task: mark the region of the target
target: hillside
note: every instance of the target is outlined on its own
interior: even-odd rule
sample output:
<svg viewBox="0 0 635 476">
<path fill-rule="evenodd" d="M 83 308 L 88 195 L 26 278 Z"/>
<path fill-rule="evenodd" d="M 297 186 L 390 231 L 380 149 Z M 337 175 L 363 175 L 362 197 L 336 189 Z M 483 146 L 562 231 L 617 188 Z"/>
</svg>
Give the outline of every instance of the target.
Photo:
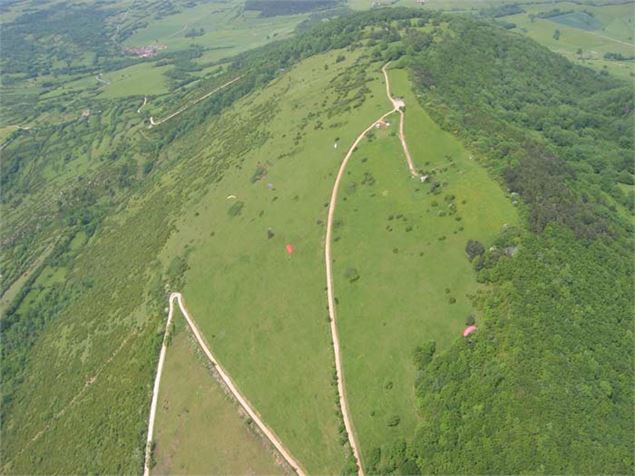
<svg viewBox="0 0 635 476">
<path fill-rule="evenodd" d="M 475 18 L 393 7 L 311 22 L 291 39 L 232 46 L 231 56 L 209 64 L 196 80 L 158 90 L 154 75 L 143 85 L 113 68 L 124 83 L 119 90 L 84 91 L 91 113 L 61 114 L 62 99 L 54 99 L 47 118 L 29 109 L 37 127 L 12 132 L 2 151 L 3 278 L 2 285 L 2 465 L 5 474 L 76 473 L 141 473 L 150 401 L 170 292 L 182 292 L 202 334 L 238 388 L 309 474 L 355 474 L 353 441 L 358 441 L 362 468 L 369 474 L 559 473 L 580 474 L 633 472 L 632 283 L 633 184 L 632 87 L 623 81 L 574 64 L 521 35 Z M 274 463 L 270 446 L 240 418 L 181 332 L 171 337 L 156 426 L 156 473 L 179 469 L 195 472 L 287 471 Z M 226 424 L 230 442 L 207 457 L 189 456 L 211 426 Z M 135 32 L 140 38 L 154 27 L 168 37 L 181 21 L 170 16 Z M 330 211 L 334 211 L 332 234 L 332 284 L 325 273 L 325 249 Z M 263 29 L 290 18 L 262 15 Z M 475 321 L 478 330 L 467 338 L 460 337 L 464 325 Z M 346 431 L 343 397 L 351 413 L 353 432 Z M 402 140 L 410 150 L 416 171 L 409 171 Z M 143 62 L 130 75 L 144 77 L 150 66 Z M 348 151 L 350 157 L 339 183 L 335 178 Z M 333 284 L 335 309 L 330 307 L 326 289 Z M 390 100 L 389 93 L 406 103 L 400 111 Z M 333 343 L 332 323 L 339 332 L 339 346 Z M 333 355 L 341 351 L 342 376 Z"/>
<path fill-rule="evenodd" d="M 253 427 L 218 385 L 218 377 L 210 378 L 211 369 L 188 332 L 184 317 L 179 312 L 175 319 L 161 387 L 157 419 L 154 455 L 156 466 L 152 469 L 153 474 L 262 474 L 285 474 L 284 468 L 278 465 L 272 449 L 263 444 Z"/>
</svg>

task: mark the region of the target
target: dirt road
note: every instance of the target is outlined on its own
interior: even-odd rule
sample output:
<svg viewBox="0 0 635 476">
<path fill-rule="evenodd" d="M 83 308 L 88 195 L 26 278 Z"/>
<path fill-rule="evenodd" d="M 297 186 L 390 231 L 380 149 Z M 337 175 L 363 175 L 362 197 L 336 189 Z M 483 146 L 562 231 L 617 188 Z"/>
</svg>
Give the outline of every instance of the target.
<svg viewBox="0 0 635 476">
<path fill-rule="evenodd" d="M 400 115 L 399 137 L 406 159 L 411 175 L 418 178 L 420 175 L 416 170 L 410 153 L 407 144 L 404 130 L 405 114 L 403 110 L 405 104 L 403 100 L 394 98 L 391 94 L 390 89 L 390 85 L 388 75 L 386 69 L 390 63 L 390 61 L 383 66 L 382 71 L 385 79 L 386 95 Z"/>
<path fill-rule="evenodd" d="M 150 126 L 148 127 L 158 126 L 180 114 L 190 108 L 199 103 L 218 91 L 223 89 L 228 86 L 241 79 L 241 75 L 232 80 L 227 82 L 202 96 L 190 104 L 181 108 L 163 119 L 157 121 L 152 117 L 150 117 Z"/>
<path fill-rule="evenodd" d="M 305 472 L 297 461 L 284 446 L 276 434 L 264 424 L 261 418 L 248 401 L 240 392 L 218 361 L 211 352 L 183 302 L 182 294 L 175 292 L 170 295 L 169 302 L 168 320 L 166 326 L 166 336 L 173 317 L 174 303 L 176 301 L 196 340 L 209 361 L 214 367 L 233 396 L 253 421 L 285 460 L 299 476 L 305 476 Z M 164 336 L 155 382 L 149 419 L 144 471 L 144 476 L 149 476 L 153 428 L 159 391 L 160 382 L 166 348 L 166 339 Z"/>
<path fill-rule="evenodd" d="M 142 108 L 147 104 L 147 96 L 145 96 L 143 102 L 137 110 L 137 113 L 141 113 Z"/>
<path fill-rule="evenodd" d="M 348 438 L 357 466 L 359 476 L 364 476 L 364 471 L 359 446 L 348 407 L 342 364 L 340 344 L 337 326 L 332 267 L 332 241 L 334 217 L 340 184 L 347 165 L 355 149 L 370 130 L 378 123 L 394 112 L 399 112 L 401 117 L 399 135 L 410 172 L 414 177 L 420 177 L 414 166 L 406 141 L 403 130 L 404 116 L 402 109 L 405 104 L 402 100 L 393 98 L 390 93 L 390 84 L 386 69 L 389 64 L 388 62 L 382 69 L 386 84 L 386 94 L 393 106 L 391 110 L 375 120 L 359 135 L 348 150 L 339 168 L 332 191 L 329 204 L 326 228 L 325 249 L 325 259 L 328 308 L 330 320 L 330 326 L 335 359 L 339 402 Z"/>
</svg>

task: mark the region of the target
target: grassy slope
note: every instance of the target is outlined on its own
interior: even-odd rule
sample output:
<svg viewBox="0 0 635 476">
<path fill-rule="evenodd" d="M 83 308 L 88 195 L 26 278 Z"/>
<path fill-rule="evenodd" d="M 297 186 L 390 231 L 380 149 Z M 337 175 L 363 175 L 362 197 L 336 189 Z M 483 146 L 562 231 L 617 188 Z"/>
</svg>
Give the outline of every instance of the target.
<svg viewBox="0 0 635 476">
<path fill-rule="evenodd" d="M 324 111 L 337 102 L 331 80 L 350 65 L 354 55 L 346 53 L 347 60 L 336 64 L 337 51 L 307 60 L 250 100 L 235 109 L 235 116 L 248 117 L 269 101 L 281 101 L 262 120 L 258 128 L 271 134 L 270 140 L 246 156 L 243 170 L 230 170 L 221 184 L 207 194 L 195 208 L 190 209 L 178 224 L 179 232 L 172 241 L 174 247 L 192 246 L 184 293 L 187 303 L 221 362 L 267 422 L 308 470 L 315 473 L 339 473 L 344 461 L 344 452 L 338 441 L 335 391 L 331 384 L 332 358 L 326 308 L 323 245 L 325 208 L 336 171 L 347 146 L 374 116 L 387 109 L 377 68 L 368 68 L 373 96 L 351 113 L 337 113 L 328 120 Z M 245 204 L 241 215 L 233 218 L 227 214 L 232 201 L 225 198 L 234 193 Z M 267 176 L 256 183 L 249 182 L 258 164 L 267 165 Z M 314 129 L 316 121 L 306 119 L 309 113 L 320 113 L 323 129 Z M 293 243 L 297 249 L 291 257 L 285 253 L 285 243 Z M 294 145 L 304 120 L 308 120 L 304 136 Z M 334 150 L 333 141 L 341 137 L 340 147 Z M 268 227 L 276 234 L 267 240 Z M 276 190 L 268 190 L 266 183 L 272 183 Z M 209 137 L 214 137 L 214 129 L 209 129 Z"/>
<path fill-rule="evenodd" d="M 363 142 L 354 156 L 342 186 L 342 194 L 335 217 L 340 224 L 334 236 L 335 282 L 347 385 L 351 408 L 365 457 L 373 447 L 379 447 L 413 430 L 417 420 L 413 385 L 415 374 L 412 356 L 415 346 L 434 339 L 441 350 L 458 337 L 471 306 L 468 296 L 477 291 L 474 273 L 463 251 L 467 239 L 490 241 L 505 223 L 514 224 L 517 219 L 515 210 L 498 185 L 489 178 L 485 170 L 469 158 L 469 154 L 451 134 L 441 131 L 418 104 L 403 70 L 390 71 L 392 91 L 406 100 L 406 134 L 415 165 L 429 170 L 438 168 L 434 178 L 447 184 L 438 196 L 429 194 L 430 184 L 422 185 L 410 177 L 398 138 L 392 135 L 398 128 L 398 116 L 391 117 L 389 129 L 377 133 L 376 140 Z M 444 199 L 447 194 L 455 194 L 457 215 L 437 216 L 440 211 L 451 211 Z M 356 268 L 361 277 L 352 284 L 345 275 L 347 268 Z M 376 181 L 373 185 L 363 184 L 365 174 L 370 174 Z M 398 426 L 390 427 L 387 422 L 394 416 L 401 418 Z M 451 156 L 456 166 L 450 164 L 445 156 Z M 457 303 L 449 304 L 449 297 L 454 297 Z"/>
<path fill-rule="evenodd" d="M 224 392 L 207 367 L 207 363 L 191 336 L 177 307 L 175 318 L 175 332 L 168 350 L 162 380 L 155 428 L 156 456 L 157 465 L 151 471 L 155 474 L 283 474 L 282 468 L 275 463 L 273 452 L 247 425 L 244 417 L 240 417 L 239 408 Z"/>
</svg>

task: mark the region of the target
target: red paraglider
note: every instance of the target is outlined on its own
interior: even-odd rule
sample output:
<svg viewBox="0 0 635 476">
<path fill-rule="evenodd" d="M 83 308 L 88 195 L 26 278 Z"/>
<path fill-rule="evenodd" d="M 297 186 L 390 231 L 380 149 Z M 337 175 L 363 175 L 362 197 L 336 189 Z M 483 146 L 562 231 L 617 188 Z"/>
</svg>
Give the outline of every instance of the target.
<svg viewBox="0 0 635 476">
<path fill-rule="evenodd" d="M 293 254 L 294 250 L 294 248 L 292 244 L 287 244 L 286 247 L 286 251 L 289 255 Z"/>
<path fill-rule="evenodd" d="M 463 332 L 463 337 L 466 337 L 473 333 L 473 332 L 477 330 L 477 328 L 475 325 L 471 325 L 467 327 L 466 327 Z"/>
</svg>

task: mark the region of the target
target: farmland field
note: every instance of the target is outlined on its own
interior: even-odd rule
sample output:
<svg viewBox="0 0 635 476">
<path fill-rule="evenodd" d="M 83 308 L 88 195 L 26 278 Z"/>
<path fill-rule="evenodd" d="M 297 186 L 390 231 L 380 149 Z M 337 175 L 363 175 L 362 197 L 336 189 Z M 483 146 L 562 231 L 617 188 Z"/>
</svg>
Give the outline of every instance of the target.
<svg viewBox="0 0 635 476">
<path fill-rule="evenodd" d="M 514 30 L 523 33 L 542 44 L 576 62 L 600 70 L 606 70 L 619 77 L 629 79 L 635 72 L 635 63 L 631 61 L 620 61 L 608 60 L 603 57 L 607 53 L 617 53 L 629 58 L 635 55 L 635 5 L 631 3 L 599 6 L 577 4 L 566 2 L 557 2 L 552 4 L 532 5 L 522 6 L 527 12 L 504 17 L 505 21 L 513 23 L 518 27 Z M 547 18 L 529 17 L 558 8 L 561 12 L 571 12 Z M 559 36 L 555 35 L 556 29 L 560 32 Z"/>
<path fill-rule="evenodd" d="M 110 84 L 102 84 L 103 90 L 100 97 L 111 98 L 130 96 L 150 96 L 163 94 L 168 92 L 163 74 L 167 70 L 171 69 L 170 65 L 161 67 L 148 63 L 143 63 L 102 75 L 103 80 Z"/>
<path fill-rule="evenodd" d="M 208 363 L 192 337 L 177 306 L 171 344 L 168 349 L 160 390 L 156 423 L 155 450 L 156 465 L 151 474 L 284 474 L 283 468 L 274 462 L 274 453 L 248 425 L 246 418 L 241 413 L 237 404 L 228 397 L 207 367 Z"/>
<path fill-rule="evenodd" d="M 261 45 L 273 39 L 281 39 L 291 34 L 298 23 L 307 17 L 307 15 L 292 15 L 264 18 L 259 18 L 256 12 L 243 12 L 241 2 L 233 0 L 225 3 L 203 3 L 192 8 L 187 8 L 183 12 L 160 19 L 141 29 L 125 41 L 126 46 L 144 46 L 158 43 L 167 46 L 168 51 L 183 49 L 195 44 L 207 49 L 200 61 L 203 62 L 214 61 Z M 188 36 L 189 32 L 194 32 L 197 36 Z"/>
<path fill-rule="evenodd" d="M 478 292 L 474 271 L 464 252 L 467 239 L 490 242 L 504 225 L 513 225 L 517 222 L 516 211 L 498 186 L 451 134 L 442 131 L 427 115 L 412 92 L 406 70 L 390 70 L 392 93 L 406 99 L 406 134 L 415 165 L 431 174 L 431 180 L 423 184 L 410 176 L 401 147 L 395 133 L 398 127 L 398 115 L 390 116 L 388 129 L 375 130 L 373 141 L 365 141 L 354 154 L 344 180 L 336 214 L 334 256 L 335 292 L 337 297 L 345 375 L 351 408 L 366 461 L 371 450 L 397 441 L 401 434 L 413 431 L 417 422 L 414 388 L 415 372 L 413 357 L 415 347 L 433 340 L 440 352 L 459 337 L 467 316 L 473 312 L 470 296 Z M 431 182 L 439 183 L 441 187 L 433 194 Z"/>
</svg>

